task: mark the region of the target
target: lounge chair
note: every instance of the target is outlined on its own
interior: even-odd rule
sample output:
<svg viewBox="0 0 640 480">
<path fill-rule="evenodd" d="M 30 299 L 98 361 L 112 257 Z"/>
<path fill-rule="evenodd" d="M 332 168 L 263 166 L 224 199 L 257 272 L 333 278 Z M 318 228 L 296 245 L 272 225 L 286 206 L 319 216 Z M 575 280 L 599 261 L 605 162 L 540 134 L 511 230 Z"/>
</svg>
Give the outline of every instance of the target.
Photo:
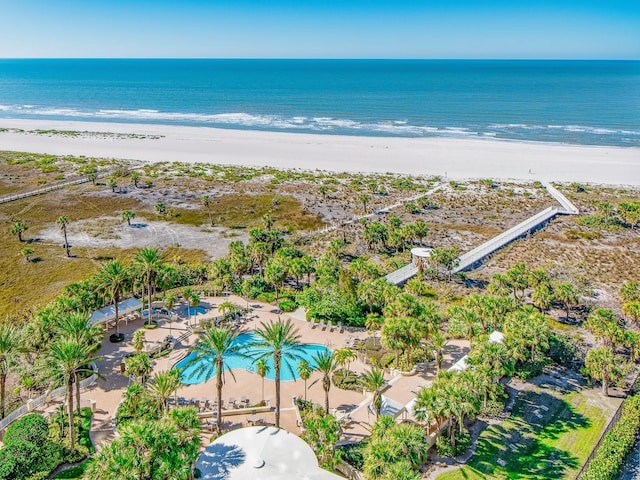
<svg viewBox="0 0 640 480">
<path fill-rule="evenodd" d="M 338 331 L 339 333 L 343 333 L 344 331 L 344 327 L 341 321 L 340 323 L 339 321 L 338 326 Z"/>
<path fill-rule="evenodd" d="M 318 323 L 316 319 L 311 319 L 311 328 L 314 329 L 318 326 Z"/>
<path fill-rule="evenodd" d="M 323 331 L 326 330 L 327 326 L 327 322 L 326 324 L 325 321 L 321 320 L 321 326 Z"/>
<path fill-rule="evenodd" d="M 228 404 L 232 406 L 232 408 L 236 408 L 236 402 L 237 402 L 235 398 L 230 396 Z"/>
<path fill-rule="evenodd" d="M 331 321 L 328 321 L 328 328 L 330 332 L 333 332 L 334 328 L 334 326 Z"/>
<path fill-rule="evenodd" d="M 248 407 L 249 403 L 250 403 L 249 399 L 245 396 L 242 396 L 240 400 L 242 406 Z"/>
</svg>

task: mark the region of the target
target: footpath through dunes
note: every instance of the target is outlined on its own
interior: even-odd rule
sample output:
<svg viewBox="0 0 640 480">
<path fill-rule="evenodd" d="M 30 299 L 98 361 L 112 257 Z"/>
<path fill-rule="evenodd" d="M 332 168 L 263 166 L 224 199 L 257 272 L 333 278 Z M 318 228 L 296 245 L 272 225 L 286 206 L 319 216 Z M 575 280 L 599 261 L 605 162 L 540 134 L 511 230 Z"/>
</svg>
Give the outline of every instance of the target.
<svg viewBox="0 0 640 480">
<path fill-rule="evenodd" d="M 539 228 L 558 214 L 573 215 L 579 214 L 579 209 L 550 183 L 542 182 L 549 194 L 560 203 L 561 207 L 549 207 L 537 213 L 518 224 L 457 258 L 452 273 L 457 273 L 472 267 L 494 252 L 526 234 Z M 419 268 L 413 262 L 385 276 L 387 281 L 396 285 L 401 285 L 418 274 Z"/>
</svg>

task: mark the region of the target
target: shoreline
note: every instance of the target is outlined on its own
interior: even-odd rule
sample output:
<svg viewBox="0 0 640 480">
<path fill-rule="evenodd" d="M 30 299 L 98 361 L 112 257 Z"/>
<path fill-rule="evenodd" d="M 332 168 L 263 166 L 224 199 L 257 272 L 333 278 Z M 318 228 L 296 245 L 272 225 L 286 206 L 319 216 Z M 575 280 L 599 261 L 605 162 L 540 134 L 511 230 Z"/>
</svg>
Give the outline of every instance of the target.
<svg viewBox="0 0 640 480">
<path fill-rule="evenodd" d="M 10 119 L 0 119 L 0 128 L 30 130 L 60 130 L 158 136 L 162 138 L 139 138 L 81 135 L 76 137 L 0 131 L 0 150 L 134 160 L 150 163 L 164 162 L 207 163 L 243 166 L 347 172 L 386 173 L 439 176 L 454 180 L 479 179 L 578 182 L 617 185 L 640 185 L 640 147 L 584 146 L 526 141 L 487 139 L 376 137 L 223 129 L 208 127 L 146 124 Z"/>
</svg>

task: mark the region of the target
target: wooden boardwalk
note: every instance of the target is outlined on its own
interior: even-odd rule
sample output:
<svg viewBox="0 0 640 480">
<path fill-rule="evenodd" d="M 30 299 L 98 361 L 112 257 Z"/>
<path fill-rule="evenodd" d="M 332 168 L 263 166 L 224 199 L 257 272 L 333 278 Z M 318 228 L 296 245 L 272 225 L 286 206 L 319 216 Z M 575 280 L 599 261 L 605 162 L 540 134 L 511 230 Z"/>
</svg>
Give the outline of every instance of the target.
<svg viewBox="0 0 640 480">
<path fill-rule="evenodd" d="M 550 183 L 543 183 L 549 193 L 560 204 L 561 208 L 555 207 L 549 207 L 539 212 L 520 223 L 457 258 L 453 273 L 457 273 L 472 267 L 497 250 L 505 246 L 511 242 L 541 227 L 558 214 L 579 215 L 579 209 Z M 387 275 L 386 280 L 395 285 L 401 285 L 418 273 L 417 266 L 409 264 Z"/>
</svg>

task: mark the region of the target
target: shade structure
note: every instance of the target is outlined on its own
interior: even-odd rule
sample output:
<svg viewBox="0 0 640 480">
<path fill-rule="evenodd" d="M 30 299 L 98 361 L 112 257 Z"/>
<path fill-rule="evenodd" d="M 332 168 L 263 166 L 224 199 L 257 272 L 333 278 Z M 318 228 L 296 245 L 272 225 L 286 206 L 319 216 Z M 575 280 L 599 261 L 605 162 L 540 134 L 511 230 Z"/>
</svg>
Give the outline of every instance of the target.
<svg viewBox="0 0 640 480">
<path fill-rule="evenodd" d="M 206 448 L 199 456 L 196 462 L 196 467 L 200 473 L 200 478 L 204 480 L 334 480 L 342 478 L 319 467 L 313 450 L 300 438 L 285 430 L 266 426 L 264 427 L 248 427 L 235 430 L 221 436 Z"/>
<path fill-rule="evenodd" d="M 384 395 L 381 395 L 381 408 L 380 415 L 387 415 L 396 418 L 405 410 L 405 406 L 402 404 Z M 373 404 L 369 404 L 369 408 L 371 412 L 375 414 L 375 410 Z"/>
<path fill-rule="evenodd" d="M 470 366 L 467 364 L 467 360 L 468 356 L 464 355 L 463 357 L 458 360 L 455 364 L 448 369 L 448 371 L 453 371 L 462 372 L 466 370 Z"/>
<path fill-rule="evenodd" d="M 109 305 L 93 312 L 91 315 L 90 322 L 91 325 L 108 322 L 115 319 L 115 305 Z M 118 303 L 118 315 L 125 315 L 141 308 L 142 304 L 137 298 L 130 298 Z"/>
</svg>

